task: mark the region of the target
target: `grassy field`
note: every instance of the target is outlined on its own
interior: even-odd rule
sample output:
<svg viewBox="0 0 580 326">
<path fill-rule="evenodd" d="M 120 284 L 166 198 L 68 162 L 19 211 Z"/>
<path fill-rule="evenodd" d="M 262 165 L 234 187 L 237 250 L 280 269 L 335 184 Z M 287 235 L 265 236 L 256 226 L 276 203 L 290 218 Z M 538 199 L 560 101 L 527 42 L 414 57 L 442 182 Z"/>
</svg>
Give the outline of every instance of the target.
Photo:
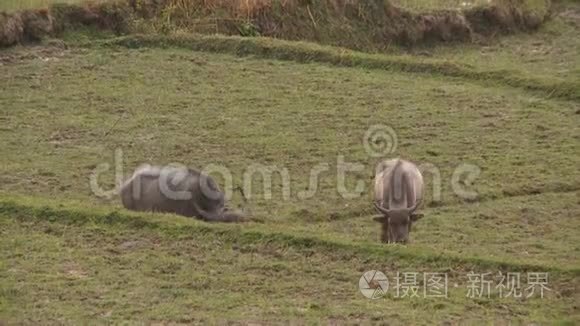
<svg viewBox="0 0 580 326">
<path fill-rule="evenodd" d="M 379 244 L 362 243 L 349 245 L 339 241 L 328 241 L 272 231 L 271 225 L 236 227 L 206 226 L 200 222 L 169 216 L 137 216 L 133 214 L 117 213 L 108 216 L 101 208 L 93 208 L 88 212 L 86 204 L 76 207 L 69 203 L 66 210 L 30 209 L 40 204 L 27 201 L 25 208 L 3 202 L 0 223 L 2 227 L 1 247 L 11 249 L 0 251 L 4 267 L 0 272 L 4 281 L 1 286 L 3 318 L 7 322 L 34 323 L 51 321 L 61 323 L 118 323 L 122 321 L 172 323 L 222 323 L 233 320 L 243 323 L 270 323 L 288 320 L 298 323 L 388 322 L 392 324 L 429 324 L 433 321 L 452 323 L 466 323 L 518 321 L 574 321 L 577 275 L 551 270 L 549 288 L 542 299 L 538 294 L 529 298 L 499 298 L 497 290 L 488 298 L 467 298 L 469 285 L 465 276 L 470 271 L 496 273 L 502 265 L 453 259 L 422 257 L 416 248 L 393 247 L 388 250 Z M 383 270 L 392 281 L 398 272 L 448 273 L 448 298 L 403 297 L 392 289 L 389 296 L 375 300 L 366 299 L 358 293 L 357 282 L 363 272 L 370 269 Z M 511 264 L 512 271 L 519 270 L 517 264 Z"/>
<path fill-rule="evenodd" d="M 0 51 L 0 280 L 0 324 L 67 323 L 221 323 L 227 321 L 269 323 L 290 320 L 299 323 L 387 322 L 391 324 L 554 323 L 578 324 L 580 293 L 580 219 L 580 101 L 557 86 L 578 83 L 577 34 L 580 28 L 569 11 L 562 11 L 536 34 L 510 36 L 488 46 L 440 47 L 397 56 L 352 54 L 341 49 L 272 40 L 189 36 L 165 37 L 129 37 L 82 46 L 71 40 L 67 49 L 56 43 Z M 266 198 L 258 176 L 247 206 L 236 192 L 230 205 L 250 210 L 252 221 L 241 225 L 214 225 L 169 215 L 133 214 L 121 209 L 118 198 L 98 197 L 90 186 L 91 174 L 104 162 L 111 166 L 99 179 L 102 188 L 113 189 L 116 163 L 125 177 L 140 163 L 179 163 L 202 169 L 213 163 L 231 172 L 235 185 L 243 185 L 244 173 L 254 164 L 288 169 L 290 197 L 283 197 L 281 177 L 274 172 L 271 198 Z M 379 227 L 372 221 L 371 180 L 378 159 L 365 150 L 365 133 L 376 124 L 392 127 L 397 137 L 395 150 L 384 157 L 399 156 L 438 167 L 441 173 L 441 199 L 433 198 L 433 175 L 426 173 L 428 198 L 422 210 L 427 216 L 414 227 L 409 246 L 379 244 Z M 363 272 L 374 269 L 384 271 L 391 281 L 396 272 L 448 273 L 448 298 L 394 298 L 392 287 L 386 297 L 373 301 L 362 296 L 357 285 Z M 501 271 L 522 273 L 523 288 L 527 272 L 548 272 L 550 277 L 545 298 L 499 298 L 496 288 L 491 298 L 467 298 L 468 272 L 497 274 Z M 452 174 L 461 163 L 479 167 L 481 172 L 469 187 L 478 193 L 477 199 L 465 200 L 452 191 Z M 361 170 L 347 174 L 346 187 L 352 191 L 360 181 L 364 186 L 351 198 L 344 198 L 337 189 L 338 160 L 359 164 Z M 313 197 L 302 198 L 301 192 L 309 188 L 311 169 L 326 164 Z M 493 53 L 492 60 L 477 60 L 480 53 Z M 550 52 L 531 52 L 534 47 L 550 48 Z M 563 9 L 578 10 L 577 5 L 569 4 Z"/>
</svg>

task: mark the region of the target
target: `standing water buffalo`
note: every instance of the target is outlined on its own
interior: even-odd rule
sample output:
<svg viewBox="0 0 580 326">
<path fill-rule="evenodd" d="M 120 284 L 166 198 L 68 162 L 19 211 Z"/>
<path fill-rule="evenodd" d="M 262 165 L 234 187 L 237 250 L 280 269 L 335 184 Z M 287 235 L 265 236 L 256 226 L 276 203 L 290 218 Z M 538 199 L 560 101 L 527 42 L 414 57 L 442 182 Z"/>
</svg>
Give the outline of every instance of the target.
<svg viewBox="0 0 580 326">
<path fill-rule="evenodd" d="M 243 220 L 243 216 L 226 210 L 224 202 L 224 195 L 212 178 L 208 175 L 195 170 L 182 167 L 174 167 L 168 166 L 162 167 L 145 164 L 137 169 L 129 180 L 124 183 L 120 192 L 122 203 L 125 208 L 136 211 L 148 211 L 173 213 L 189 217 L 195 217 L 210 222 L 235 222 Z"/>
<path fill-rule="evenodd" d="M 424 184 L 422 175 L 416 165 L 410 162 L 398 158 L 381 162 L 378 168 L 375 178 L 375 207 L 383 216 L 374 218 L 374 220 L 382 223 L 382 230 L 381 241 L 387 243 L 394 242 L 405 243 L 408 241 L 412 223 L 423 217 L 423 214 L 414 213 L 422 200 Z"/>
</svg>

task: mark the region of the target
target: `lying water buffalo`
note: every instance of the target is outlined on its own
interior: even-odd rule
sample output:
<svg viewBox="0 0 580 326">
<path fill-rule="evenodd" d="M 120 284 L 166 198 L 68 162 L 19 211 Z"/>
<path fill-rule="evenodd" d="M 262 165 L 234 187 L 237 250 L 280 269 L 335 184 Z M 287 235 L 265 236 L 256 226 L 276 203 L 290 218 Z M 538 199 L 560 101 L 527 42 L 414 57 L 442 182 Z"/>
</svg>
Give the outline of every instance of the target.
<svg viewBox="0 0 580 326">
<path fill-rule="evenodd" d="M 120 192 L 122 202 L 125 208 L 136 211 L 168 212 L 190 217 L 194 217 L 211 222 L 236 222 L 244 219 L 241 214 L 227 211 L 224 202 L 224 195 L 211 177 L 196 170 L 186 168 L 169 166 L 161 167 L 146 164 L 138 168 L 129 180 L 124 183 Z"/>
<path fill-rule="evenodd" d="M 398 158 L 381 162 L 378 167 L 375 179 L 375 207 L 383 216 L 374 218 L 374 220 L 382 223 L 382 230 L 381 241 L 386 243 L 395 242 L 405 243 L 408 241 L 412 223 L 423 217 L 423 214 L 414 213 L 422 200 L 424 184 L 422 175 L 416 165 L 410 162 Z"/>
</svg>

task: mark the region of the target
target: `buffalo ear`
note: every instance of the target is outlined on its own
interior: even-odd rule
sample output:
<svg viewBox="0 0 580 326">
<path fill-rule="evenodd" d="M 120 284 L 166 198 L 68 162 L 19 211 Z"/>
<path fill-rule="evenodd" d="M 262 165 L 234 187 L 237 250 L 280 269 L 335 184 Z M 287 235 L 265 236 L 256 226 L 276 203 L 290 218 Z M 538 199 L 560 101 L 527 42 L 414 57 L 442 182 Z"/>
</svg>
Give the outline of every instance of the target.
<svg viewBox="0 0 580 326">
<path fill-rule="evenodd" d="M 420 213 L 414 213 L 410 215 L 411 219 L 411 220 L 415 222 L 424 217 L 424 214 Z"/>
<path fill-rule="evenodd" d="M 377 216 L 373 217 L 373 220 L 377 222 L 382 223 L 386 221 L 388 219 L 384 216 Z"/>
</svg>

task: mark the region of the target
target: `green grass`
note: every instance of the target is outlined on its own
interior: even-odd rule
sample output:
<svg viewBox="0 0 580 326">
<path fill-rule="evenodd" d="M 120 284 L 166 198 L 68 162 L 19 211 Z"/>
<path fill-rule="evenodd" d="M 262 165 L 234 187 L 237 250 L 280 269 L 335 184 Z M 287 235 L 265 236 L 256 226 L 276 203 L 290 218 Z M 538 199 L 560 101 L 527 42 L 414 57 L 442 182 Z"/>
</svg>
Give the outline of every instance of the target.
<svg viewBox="0 0 580 326">
<path fill-rule="evenodd" d="M 493 45 L 496 63 L 476 59 L 480 46 L 456 46 L 431 50 L 434 59 L 415 55 L 370 55 L 305 43 L 210 36 L 133 36 L 79 45 L 88 35 L 69 35 L 67 49 L 58 44 L 0 50 L 0 306 L 0 322 L 11 324 L 66 323 L 218 323 L 227 321 L 275 323 L 290 320 L 300 323 L 472 324 L 477 323 L 577 323 L 580 279 L 580 219 L 578 167 L 580 163 L 579 112 L 577 89 L 574 28 L 563 18 L 555 18 L 537 34 L 508 37 Z M 140 163 L 182 163 L 199 169 L 213 163 L 229 168 L 238 186 L 247 167 L 254 163 L 288 168 L 292 196 L 284 201 L 279 177 L 273 176 L 273 199 L 264 199 L 258 185 L 247 207 L 235 193 L 231 205 L 251 209 L 252 221 L 239 225 L 210 224 L 170 215 L 130 213 L 120 207 L 119 198 L 97 198 L 89 186 L 90 175 L 100 163 L 113 164 L 115 148 L 123 151 L 122 167 L 125 177 Z M 372 221 L 371 178 L 378 158 L 368 157 L 362 139 L 369 127 L 380 122 L 396 130 L 399 143 L 393 155 L 439 166 L 443 182 L 441 202 L 432 201 L 432 175 L 426 174 L 428 196 L 422 211 L 427 215 L 413 229 L 409 246 L 379 244 L 379 227 Z M 448 299 L 399 298 L 364 299 L 356 287 L 362 272 L 372 269 L 384 270 L 390 278 L 398 271 L 447 272 L 451 286 Z M 545 299 L 466 298 L 468 271 L 481 272 L 550 272 L 549 291 Z M 480 196 L 470 203 L 456 196 L 449 185 L 454 168 L 463 162 L 482 168 L 473 186 Z M 364 169 L 346 176 L 349 190 L 360 180 L 366 185 L 359 198 L 345 199 L 337 193 L 336 172 L 339 154 L 348 162 L 359 163 Z M 297 193 L 308 188 L 310 168 L 327 163 L 330 171 L 322 174 L 314 198 L 300 198 Z M 540 54 L 524 50 L 548 40 L 562 57 Z M 112 168 L 99 179 L 105 188 L 113 187 L 114 175 Z M 549 41 L 551 31 L 559 33 Z"/>
<path fill-rule="evenodd" d="M 130 320 L 134 322 L 222 322 L 226 320 L 276 322 L 290 319 L 296 322 L 351 321 L 385 321 L 403 323 L 423 324 L 427 321 L 470 322 L 488 320 L 521 322 L 525 320 L 550 321 L 568 319 L 576 295 L 571 289 L 577 285 L 577 276 L 551 270 L 549 288 L 544 299 L 537 296 L 523 300 L 508 298 L 498 299 L 499 293 L 493 289 L 492 299 L 474 299 L 466 297 L 469 285 L 466 275 L 469 271 L 497 273 L 497 267 L 511 271 L 519 271 L 517 264 L 469 263 L 441 258 L 425 262 L 412 255 L 391 255 L 414 252 L 415 248 L 382 248 L 378 245 L 367 245 L 364 251 L 354 254 L 345 246 L 282 236 L 252 225 L 246 227 L 211 225 L 177 217 L 116 213 L 105 215 L 100 208 L 87 215 L 86 206 L 80 210 L 44 208 L 39 204 L 19 199 L 26 207 L 3 201 L 0 210 L 0 222 L 4 235 L 0 241 L 2 260 L 6 265 L 0 268 L 0 274 L 6 281 L 2 285 L 4 319 L 9 322 L 118 322 Z M 363 298 L 355 287 L 361 273 L 371 269 L 383 270 L 393 281 L 397 271 L 424 273 L 435 272 L 448 273 L 449 292 L 447 298 L 394 298 L 396 291 L 389 296 L 375 301 Z M 549 271 L 532 265 L 527 271 Z"/>
<path fill-rule="evenodd" d="M 262 243 L 304 250 L 312 250 L 331 251 L 344 257 L 363 256 L 367 262 L 375 261 L 397 265 L 399 260 L 406 260 L 406 265 L 421 268 L 443 268 L 457 270 L 480 269 L 493 269 L 525 272 L 536 270 L 542 270 L 558 274 L 580 276 L 580 268 L 572 264 L 545 264 L 551 259 L 538 259 L 534 262 L 522 260 L 515 260 L 510 257 L 486 257 L 478 255 L 459 255 L 447 252 L 443 249 L 418 246 L 395 246 L 387 250 L 375 241 L 360 241 L 365 235 L 359 235 L 358 239 L 341 236 L 336 229 L 321 223 L 317 225 L 310 223 L 307 230 L 299 225 L 281 225 L 251 221 L 247 224 L 233 227 L 216 224 L 192 223 L 192 220 L 151 214 L 136 214 L 68 201 L 64 201 L 58 205 L 37 197 L 8 196 L 0 200 L 0 212 L 5 216 L 9 216 L 24 221 L 47 221 L 79 226 L 96 224 L 122 228 L 154 230 L 174 235 L 191 235 L 212 233 L 242 244 L 254 245 Z M 548 242 L 541 249 L 549 248 Z M 489 216 L 481 212 L 480 216 Z M 347 226 L 340 226 L 344 231 Z M 543 237 L 550 239 L 543 233 Z M 424 237 L 429 235 L 418 234 Z M 355 227 L 350 226 L 351 231 Z"/>
</svg>

